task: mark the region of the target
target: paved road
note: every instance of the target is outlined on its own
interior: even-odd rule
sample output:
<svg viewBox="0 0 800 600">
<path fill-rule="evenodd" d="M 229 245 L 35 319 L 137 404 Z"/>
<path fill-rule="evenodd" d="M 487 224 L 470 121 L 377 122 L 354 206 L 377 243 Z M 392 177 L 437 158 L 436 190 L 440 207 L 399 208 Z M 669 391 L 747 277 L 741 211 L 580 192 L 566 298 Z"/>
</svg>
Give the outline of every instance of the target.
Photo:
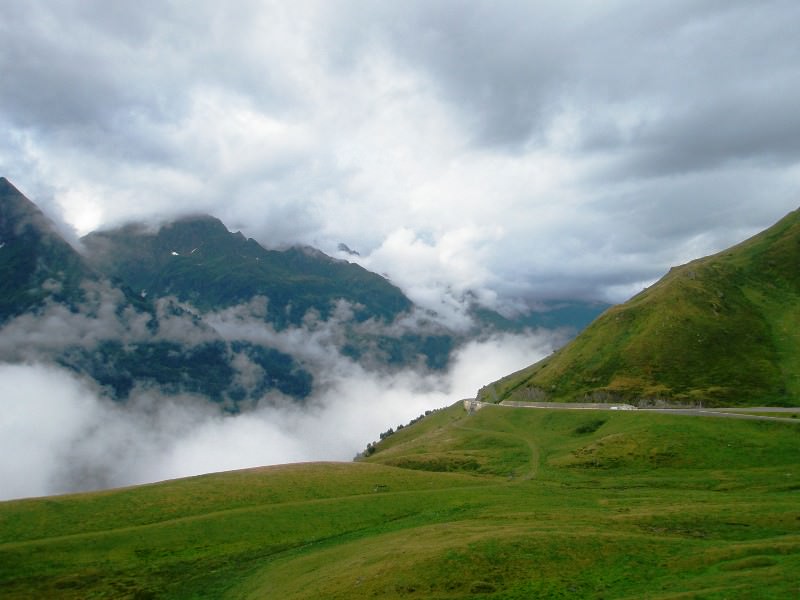
<svg viewBox="0 0 800 600">
<path fill-rule="evenodd" d="M 779 407 L 732 407 L 730 408 L 702 408 L 670 409 L 664 408 L 632 409 L 638 412 L 654 412 L 666 414 L 675 414 L 724 418 L 732 418 L 754 420 L 761 420 L 800 423 L 800 418 L 780 417 L 780 413 L 800 414 L 800 407 L 791 408 Z M 487 406 L 501 406 L 517 408 L 568 410 L 616 410 L 611 406 L 624 406 L 622 405 L 608 405 L 577 403 L 530 403 L 516 402 L 512 404 L 495 404 L 479 402 L 475 400 L 468 399 L 463 402 L 468 411 L 473 412 Z M 753 414 L 745 414 L 749 412 L 766 412 L 775 413 L 777 416 L 769 416 Z"/>
<path fill-rule="evenodd" d="M 771 406 L 772 410 L 754 409 L 725 408 L 705 409 L 638 409 L 638 412 L 655 412 L 669 414 L 683 414 L 697 416 L 704 416 L 726 418 L 733 418 L 755 420 L 763 420 L 800 423 L 800 419 L 796 418 L 784 417 L 777 416 L 783 413 L 789 413 L 796 414 L 800 413 L 800 409 L 783 409 Z M 742 413 L 741 410 L 746 410 L 749 412 L 774 412 L 776 416 L 769 416 Z M 736 410 L 737 412 L 728 412 Z"/>
</svg>

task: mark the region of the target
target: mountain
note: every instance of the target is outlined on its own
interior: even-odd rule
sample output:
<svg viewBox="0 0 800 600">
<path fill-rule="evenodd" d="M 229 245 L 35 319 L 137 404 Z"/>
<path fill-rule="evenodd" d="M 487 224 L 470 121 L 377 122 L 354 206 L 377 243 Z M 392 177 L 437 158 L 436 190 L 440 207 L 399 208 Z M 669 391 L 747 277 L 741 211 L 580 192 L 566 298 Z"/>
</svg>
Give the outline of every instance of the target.
<svg viewBox="0 0 800 600">
<path fill-rule="evenodd" d="M 172 300 L 157 302 L 133 291 L 114 272 L 106 273 L 67 242 L 49 219 L 5 178 L 0 178 L 0 324 L 3 342 L 0 346 L 0 363 L 41 362 L 59 365 L 81 375 L 90 377 L 115 400 L 125 400 L 135 387 L 154 389 L 167 394 L 193 393 L 226 405 L 229 410 L 238 410 L 244 402 L 256 402 L 273 389 L 297 401 L 310 395 L 314 376 L 291 355 L 267 344 L 225 336 L 205 323 L 195 311 Z"/>
<path fill-rule="evenodd" d="M 82 239 L 90 263 L 97 269 L 149 297 L 174 296 L 202 311 L 217 310 L 245 303 L 260 295 L 269 299 L 266 319 L 279 327 L 300 324 L 309 310 L 317 311 L 323 320 L 330 317 L 337 300 L 346 300 L 352 304 L 356 321 L 365 321 L 372 318 L 390 322 L 413 305 L 401 290 L 382 277 L 355 264 L 334 259 L 317 250 L 307 247 L 294 247 L 284 250 L 269 250 L 239 232 L 231 233 L 220 220 L 210 216 L 202 215 L 183 218 L 154 230 L 135 224 L 112 230 L 92 233 Z"/>
<path fill-rule="evenodd" d="M 525 328 L 566 329 L 577 333 L 587 326 L 610 305 L 602 302 L 592 302 L 573 300 L 550 300 L 542 302 L 536 309 L 526 314 L 519 315 L 512 318 L 506 317 L 495 311 L 476 305 L 472 308 L 471 315 L 476 321 L 492 329 L 500 331 L 519 331 Z"/>
<path fill-rule="evenodd" d="M 47 300 L 73 306 L 85 297 L 80 284 L 85 280 L 96 280 L 97 276 L 81 257 L 60 235 L 51 221 L 47 219 L 41 211 L 6 179 L 0 177 L 0 324 L 26 312 L 40 309 Z"/>
<path fill-rule="evenodd" d="M 417 308 L 392 282 L 351 262 L 334 259 L 313 248 L 297 246 L 280 250 L 268 249 L 239 232 L 231 232 L 219 219 L 206 215 L 191 215 L 153 227 L 135 223 L 86 235 L 74 249 L 39 209 L 4 178 L 0 182 L 0 325 L 3 329 L 0 362 L 40 362 L 56 364 L 93 379 L 112 399 L 125 400 L 138 389 L 203 396 L 235 412 L 275 391 L 286 397 L 282 401 L 302 401 L 313 393 L 316 376 L 333 362 L 352 361 L 369 370 L 445 370 L 455 349 L 478 336 L 538 327 L 578 329 L 600 311 L 600 306 L 570 301 L 546 304 L 537 312 L 510 318 L 474 304 L 471 313 L 475 326 L 467 331 L 452 331 L 433 314 Z"/>
<path fill-rule="evenodd" d="M 369 369 L 444 369 L 459 338 L 433 320 L 398 326 L 398 318 L 408 316 L 414 304 L 385 278 L 306 246 L 271 251 L 239 233 L 231 233 L 219 219 L 205 215 L 185 217 L 153 229 L 134 224 L 85 236 L 79 252 L 62 237 L 52 222 L 5 178 L 0 184 L 0 363 L 40 362 L 59 365 L 94 381 L 113 399 L 124 401 L 138 389 L 167 394 L 195 394 L 236 412 L 271 395 L 269 402 L 297 402 L 308 398 L 314 389 L 315 377 L 329 360 L 352 360 Z"/>
<path fill-rule="evenodd" d="M 202 313 L 212 312 L 247 303 L 258 297 L 268 299 L 263 320 L 278 329 L 301 325 L 311 312 L 325 322 L 333 317 L 340 301 L 346 301 L 352 313 L 339 349 L 346 356 L 372 365 L 407 366 L 421 361 L 430 369 L 446 369 L 452 351 L 460 343 L 484 330 L 497 331 L 517 331 L 536 327 L 563 328 L 578 331 L 600 312 L 604 305 L 573 301 L 555 302 L 544 306 L 543 310 L 509 319 L 489 309 L 476 307 L 471 311 L 477 327 L 466 334 L 449 331 L 429 318 L 421 330 L 389 333 L 385 327 L 413 308 L 412 302 L 388 280 L 353 263 L 332 258 L 313 248 L 296 246 L 281 250 L 266 249 L 240 232 L 232 232 L 218 219 L 205 214 L 181 218 L 154 229 L 141 224 L 131 224 L 111 230 L 94 232 L 82 238 L 88 262 L 96 269 L 150 299 L 174 297 Z M 375 321 L 378 327 L 359 327 L 370 320 Z"/>
<path fill-rule="evenodd" d="M 608 309 L 568 345 L 541 361 L 485 387 L 478 394 L 485 401 L 520 400 L 568 400 L 625 401 L 643 405 L 661 402 L 712 405 L 800 405 L 800 210 L 792 212 L 769 229 L 732 248 L 673 269 L 657 283 L 621 305 Z"/>
<path fill-rule="evenodd" d="M 423 331 L 389 331 L 390 324 L 413 308 L 412 302 L 388 280 L 353 263 L 332 258 L 311 247 L 296 246 L 281 250 L 269 250 L 239 232 L 230 232 L 219 219 L 206 215 L 183 217 L 153 230 L 141 224 L 130 224 L 116 229 L 91 233 L 82 239 L 88 261 L 94 268 L 151 300 L 174 298 L 191 306 L 200 316 L 247 304 L 258 299 L 266 300 L 258 318 L 278 330 L 302 326 L 310 315 L 324 323 L 330 323 L 342 333 L 336 350 L 368 367 L 405 367 L 422 362 L 426 368 L 444 369 L 457 340 L 453 333 L 430 321 Z"/>
</svg>

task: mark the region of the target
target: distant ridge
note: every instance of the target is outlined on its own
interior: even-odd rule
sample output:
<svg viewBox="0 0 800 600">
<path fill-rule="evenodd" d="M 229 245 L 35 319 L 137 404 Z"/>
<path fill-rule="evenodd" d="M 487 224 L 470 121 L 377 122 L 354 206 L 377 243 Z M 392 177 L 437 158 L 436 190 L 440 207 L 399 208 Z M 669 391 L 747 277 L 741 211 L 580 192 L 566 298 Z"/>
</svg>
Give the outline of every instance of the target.
<svg viewBox="0 0 800 600">
<path fill-rule="evenodd" d="M 150 297 L 173 295 L 203 310 L 214 310 L 246 302 L 257 296 L 269 297 L 269 320 L 280 326 L 300 323 L 309 309 L 314 309 L 327 319 L 334 307 L 333 300 L 342 299 L 354 303 L 358 320 L 377 318 L 390 321 L 413 306 L 401 290 L 382 277 L 355 264 L 334 259 L 315 249 L 294 247 L 284 250 L 269 250 L 239 232 L 231 233 L 220 220 L 207 214 L 183 217 L 154 231 L 136 223 L 112 230 L 94 232 L 83 238 L 89 262 L 100 271 L 122 281 L 133 289 Z"/>
<path fill-rule="evenodd" d="M 672 269 L 660 281 L 623 304 L 608 309 L 570 343 L 546 359 L 483 388 L 478 394 L 483 401 L 524 400 L 633 402 L 642 406 L 659 402 L 713 405 L 800 405 L 800 209 L 792 212 L 769 229 L 723 252 Z"/>
</svg>

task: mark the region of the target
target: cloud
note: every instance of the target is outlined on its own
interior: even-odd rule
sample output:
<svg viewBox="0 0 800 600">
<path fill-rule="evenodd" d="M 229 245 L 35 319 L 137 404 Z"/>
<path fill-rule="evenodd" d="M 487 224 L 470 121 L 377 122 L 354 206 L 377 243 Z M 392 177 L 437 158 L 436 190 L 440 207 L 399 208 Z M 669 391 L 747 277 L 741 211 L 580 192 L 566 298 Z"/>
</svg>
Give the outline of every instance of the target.
<svg viewBox="0 0 800 600">
<path fill-rule="evenodd" d="M 444 323 L 456 330 L 467 330 L 472 324 L 465 296 L 482 293 L 483 297 L 474 296 L 475 300 L 491 305 L 496 304 L 495 299 L 487 288 L 492 276 L 482 265 L 481 255 L 485 253 L 485 247 L 501 237 L 502 232 L 495 228 L 485 228 L 466 226 L 459 229 L 447 231 L 426 241 L 409 228 L 400 229 L 390 234 L 379 247 L 367 257 L 355 260 L 372 271 L 397 275 L 392 279 L 416 305 L 439 314 Z"/>
<path fill-rule="evenodd" d="M 82 231 L 132 218 L 158 218 L 181 212 L 210 212 L 269 247 L 300 242 L 334 253 L 341 241 L 360 252 L 364 263 L 384 272 L 429 305 L 452 303 L 467 286 L 482 302 L 499 307 L 559 297 L 623 300 L 626 292 L 661 275 L 672 265 L 725 247 L 767 226 L 798 205 L 800 117 L 792 102 L 800 90 L 799 6 L 793 1 L 633 3 L 423 2 L 381 3 L 305 1 L 288 6 L 244 0 L 224 7 L 204 1 L 163 6 L 69 2 L 44 5 L 11 0 L 1 24 L 0 76 L 9 84 L 0 98 L 0 157 L 6 175 L 38 201 Z"/>
<path fill-rule="evenodd" d="M 31 495 L 43 495 L 52 492 L 51 482 L 58 474 L 57 457 L 62 456 L 74 439 L 98 418 L 98 407 L 89 390 L 65 372 L 43 367 L 33 367 L 18 365 L 0 365 L 0 396 L 3 400 L 3 417 L 0 421 L 0 428 L 4 457 L 0 463 L 0 478 L 3 482 L 2 493 L 4 499 Z"/>
<path fill-rule="evenodd" d="M 39 311 L 25 313 L 3 324 L 0 340 L 0 362 L 49 361 L 70 347 L 92 350 L 102 342 L 112 340 L 121 344 L 142 343 L 167 340 L 191 346 L 219 339 L 219 334 L 194 316 L 190 307 L 180 304 L 173 298 L 163 298 L 155 301 L 155 316 L 158 320 L 158 330 L 152 329 L 154 315 L 133 309 L 120 289 L 111 286 L 107 281 L 83 281 L 84 301 L 72 307 L 57 303 L 47 303 Z"/>
<path fill-rule="evenodd" d="M 0 365 L 0 397 L 3 401 L 3 418 L 0 423 L 0 497 L 6 499 L 128 485 L 210 472 L 270 464 L 318 460 L 350 460 L 384 430 L 405 423 L 429 409 L 445 406 L 465 397 L 473 397 L 480 386 L 549 353 L 562 339 L 557 333 L 543 331 L 526 335 L 504 335 L 469 343 L 458 352 L 448 373 L 422 376 L 414 369 L 387 374 L 368 370 L 341 356 L 332 357 L 317 375 L 324 383 L 303 407 L 264 399 L 255 409 L 236 415 L 225 414 L 202 397 L 168 396 L 146 389 L 137 389 L 126 404 L 113 403 L 96 389 L 67 371 L 42 364 Z"/>
</svg>

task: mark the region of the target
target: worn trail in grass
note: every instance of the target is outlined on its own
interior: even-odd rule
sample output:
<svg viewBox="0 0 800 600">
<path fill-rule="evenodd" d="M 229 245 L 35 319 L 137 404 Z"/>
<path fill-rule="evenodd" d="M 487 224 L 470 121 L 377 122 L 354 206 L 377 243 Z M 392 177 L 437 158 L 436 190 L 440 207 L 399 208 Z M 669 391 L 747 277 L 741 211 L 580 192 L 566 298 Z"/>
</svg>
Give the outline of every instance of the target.
<svg viewBox="0 0 800 600">
<path fill-rule="evenodd" d="M 360 463 L 291 465 L 207 476 L 116 491 L 0 504 L 0 593 L 3 597 L 120 598 L 526 598 L 535 597 L 658 598 L 793 597 L 800 589 L 800 429 L 794 424 L 601 411 L 575 412 L 489 407 L 469 416 L 458 405 L 434 414 L 382 441 L 374 455 Z"/>
</svg>

